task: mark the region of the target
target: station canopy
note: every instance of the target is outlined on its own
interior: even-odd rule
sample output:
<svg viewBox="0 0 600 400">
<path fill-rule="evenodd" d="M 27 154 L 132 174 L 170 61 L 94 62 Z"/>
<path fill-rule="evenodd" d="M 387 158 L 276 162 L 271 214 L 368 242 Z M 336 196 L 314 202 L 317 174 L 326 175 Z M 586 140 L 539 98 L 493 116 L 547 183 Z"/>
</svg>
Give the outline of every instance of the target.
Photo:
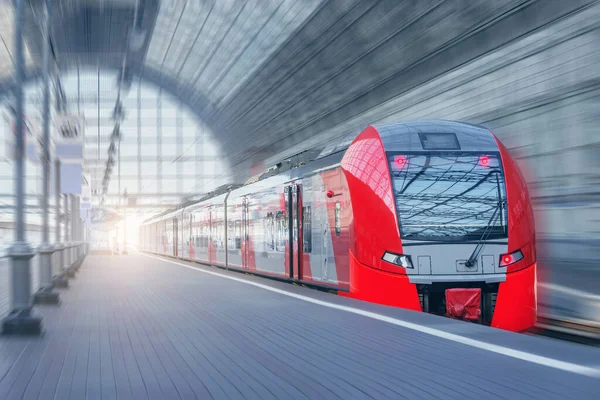
<svg viewBox="0 0 600 400">
<path fill-rule="evenodd" d="M 147 215 L 199 197 L 212 190 L 235 179 L 230 158 L 237 136 L 215 123 L 219 115 L 244 87 L 248 79 L 293 36 L 321 5 L 323 1 L 273 0 L 52 0 L 51 35 L 53 90 L 53 104 L 60 95 L 66 104 L 66 112 L 83 116 L 85 123 L 84 156 L 84 175 L 90 179 L 93 203 L 104 219 L 127 206 Z M 42 92 L 41 88 L 44 0 L 25 0 L 25 17 L 24 26 L 26 74 L 26 117 L 33 128 L 41 131 Z M 7 111 L 11 102 L 11 90 L 15 84 L 14 51 L 15 13 L 13 1 L 1 0 L 0 5 L 0 88 L 3 138 L 9 137 L 13 128 Z M 3 139 L 0 145 L 0 206 L 8 210 L 14 206 L 12 168 L 7 141 Z M 112 117 L 119 93 L 125 116 L 121 123 L 120 162 L 113 165 L 107 191 L 102 189 L 115 121 Z M 40 164 L 27 161 L 26 185 L 28 214 L 39 215 L 42 173 Z"/>
</svg>

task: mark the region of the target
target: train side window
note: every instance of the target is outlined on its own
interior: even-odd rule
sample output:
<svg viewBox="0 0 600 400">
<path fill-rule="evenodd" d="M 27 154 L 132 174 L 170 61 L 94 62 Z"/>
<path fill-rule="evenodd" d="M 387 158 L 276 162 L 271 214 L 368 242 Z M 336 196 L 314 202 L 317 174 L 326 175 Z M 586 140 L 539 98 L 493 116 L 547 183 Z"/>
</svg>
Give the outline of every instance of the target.
<svg viewBox="0 0 600 400">
<path fill-rule="evenodd" d="M 187 244 L 188 242 L 188 246 L 192 246 L 193 244 L 193 215 L 191 214 L 190 213 L 189 217 L 187 229 L 188 239 Z"/>
<path fill-rule="evenodd" d="M 227 222 L 227 234 L 228 232 L 227 239 L 227 246 L 228 250 L 232 250 L 235 249 L 235 238 L 236 240 L 235 222 L 230 220 L 228 221 Z"/>
<path fill-rule="evenodd" d="M 282 211 L 278 211 L 276 215 L 277 236 L 276 247 L 276 251 L 284 252 L 287 239 L 288 239 L 287 223 L 287 219 Z"/>
<path fill-rule="evenodd" d="M 241 222 L 240 220 L 236 220 L 235 223 L 235 249 L 241 249 L 241 235 L 242 237 L 241 230 Z"/>
<path fill-rule="evenodd" d="M 335 230 L 336 236 L 340 236 L 341 230 L 341 205 L 339 201 L 338 200 L 335 204 Z"/>
<path fill-rule="evenodd" d="M 264 241 L 265 247 L 265 251 L 271 251 L 275 249 L 275 224 L 273 214 L 270 212 L 268 212 L 265 221 L 265 228 L 266 236 Z"/>
<path fill-rule="evenodd" d="M 224 221 L 221 220 L 218 224 L 218 232 L 217 230 L 218 237 L 218 241 L 219 245 L 218 247 L 223 249 L 226 247 L 226 243 L 224 243 L 224 233 L 226 228 L 225 225 Z"/>
<path fill-rule="evenodd" d="M 302 210 L 303 214 L 302 218 L 303 240 L 303 253 L 310 253 L 312 249 L 312 237 L 311 232 L 312 234 L 311 228 L 312 224 L 311 223 L 311 206 L 305 206 Z"/>
</svg>

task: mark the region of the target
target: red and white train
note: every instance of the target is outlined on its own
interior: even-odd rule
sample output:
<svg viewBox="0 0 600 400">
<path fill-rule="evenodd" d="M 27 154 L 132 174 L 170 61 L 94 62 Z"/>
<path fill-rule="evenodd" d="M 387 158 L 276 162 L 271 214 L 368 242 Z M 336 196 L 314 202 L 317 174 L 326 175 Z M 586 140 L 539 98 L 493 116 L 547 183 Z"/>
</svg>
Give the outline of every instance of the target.
<svg viewBox="0 0 600 400">
<path fill-rule="evenodd" d="M 204 199 L 195 204 L 149 220 L 141 227 L 141 248 L 145 251 L 335 290 L 340 295 L 371 302 L 465 319 L 513 331 L 523 331 L 535 323 L 537 314 L 535 233 L 533 213 L 526 183 L 515 162 L 503 144 L 487 129 L 469 124 L 445 121 L 415 121 L 371 126 L 336 145 L 326 148 L 317 159 L 305 165 Z"/>
</svg>

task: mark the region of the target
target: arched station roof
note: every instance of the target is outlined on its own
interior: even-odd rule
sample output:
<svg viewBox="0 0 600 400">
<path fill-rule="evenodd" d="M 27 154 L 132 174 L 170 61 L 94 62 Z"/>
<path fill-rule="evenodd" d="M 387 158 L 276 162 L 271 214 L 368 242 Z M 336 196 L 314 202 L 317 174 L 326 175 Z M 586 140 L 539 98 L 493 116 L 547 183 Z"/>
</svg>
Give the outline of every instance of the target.
<svg viewBox="0 0 600 400">
<path fill-rule="evenodd" d="M 61 75 L 67 74 L 79 66 L 115 70 L 115 81 L 124 64 L 127 80 L 142 79 L 158 86 L 187 105 L 204 123 L 214 128 L 219 110 L 240 92 L 249 78 L 291 37 L 322 4 L 321 0 L 58 0 L 52 0 L 52 47 L 57 66 Z M 27 68 L 26 75 L 28 81 L 39 78 L 43 44 L 40 19 L 43 12 L 44 0 L 27 0 L 25 32 Z M 0 95 L 7 95 L 14 85 L 13 70 L 11 63 L 13 49 L 14 7 L 9 1 L 0 4 L 0 18 L 4 23 L 0 31 L 5 46 L 0 46 L 0 60 L 5 64 L 0 72 Z M 232 137 L 217 132 L 216 137 L 226 149 L 232 145 Z"/>
<path fill-rule="evenodd" d="M 53 42 L 59 66 L 64 71 L 78 64 L 119 70 L 127 54 L 126 77 L 139 76 L 158 85 L 184 102 L 212 130 L 230 164 L 239 166 L 240 182 L 253 165 L 269 167 L 281 159 L 338 139 L 368 123 L 382 121 L 432 97 L 443 99 L 444 87 L 428 88 L 435 79 L 462 71 L 465 81 L 471 81 L 485 72 L 471 70 L 469 65 L 487 55 L 502 54 L 505 47 L 551 27 L 566 17 L 586 12 L 593 0 L 554 1 L 504 0 L 489 2 L 445 0 L 394 1 L 353 0 L 53 0 Z M 26 0 L 28 4 L 27 39 L 30 77 L 34 77 L 41 55 L 41 38 L 38 19 L 44 0 Z M 446 108 L 417 110 L 404 118 L 436 117 L 484 122 L 493 119 L 489 112 Z M 11 49 L 10 27 L 4 23 L 0 31 L 6 49 Z M 2 22 L 10 15 L 11 2 L 0 2 Z M 3 71 L 0 76 L 4 90 L 10 87 L 10 72 Z M 455 86 L 464 83 L 461 77 L 455 77 Z"/>
</svg>

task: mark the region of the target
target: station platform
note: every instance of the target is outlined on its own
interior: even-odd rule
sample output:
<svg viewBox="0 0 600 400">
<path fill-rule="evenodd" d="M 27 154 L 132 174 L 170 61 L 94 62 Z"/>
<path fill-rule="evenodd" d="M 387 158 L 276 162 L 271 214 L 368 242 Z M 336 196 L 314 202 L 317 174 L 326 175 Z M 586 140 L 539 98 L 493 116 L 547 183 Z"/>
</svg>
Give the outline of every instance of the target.
<svg viewBox="0 0 600 400">
<path fill-rule="evenodd" d="M 365 303 L 302 287 L 178 260 L 131 252 L 125 256 L 88 256 L 70 288 L 61 291 L 61 306 L 40 306 L 35 309 L 42 315 L 45 332 L 42 337 L 0 337 L 0 399 L 279 399 L 371 399 L 503 399 L 539 398 L 548 399 L 597 399 L 600 392 L 600 349 L 556 340 L 513 333 L 430 315 Z"/>
</svg>

